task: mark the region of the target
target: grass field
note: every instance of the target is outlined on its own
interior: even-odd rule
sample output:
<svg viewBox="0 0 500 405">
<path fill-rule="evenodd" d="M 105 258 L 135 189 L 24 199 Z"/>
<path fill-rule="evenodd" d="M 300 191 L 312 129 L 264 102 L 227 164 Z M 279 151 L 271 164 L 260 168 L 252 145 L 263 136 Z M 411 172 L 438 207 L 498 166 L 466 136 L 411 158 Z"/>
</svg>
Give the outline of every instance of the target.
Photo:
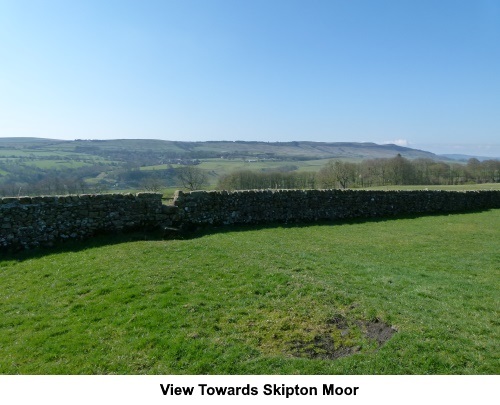
<svg viewBox="0 0 500 405">
<path fill-rule="evenodd" d="M 92 166 L 98 164 L 110 164 L 114 162 L 101 157 L 80 153 L 60 151 L 61 150 L 48 151 L 46 150 L 42 151 L 38 150 L 4 149 L 0 149 L 0 163 L 10 163 L 19 166 L 24 166 L 35 167 L 41 169 L 56 169 L 60 170 L 71 169 L 87 166 Z M 9 174 L 3 170 L 0 174 Z"/>
<path fill-rule="evenodd" d="M 303 161 L 283 161 L 263 160 L 247 161 L 239 159 L 202 159 L 200 164 L 197 167 L 208 172 L 208 187 L 213 188 L 215 187 L 219 178 L 230 173 L 237 171 L 247 170 L 259 172 L 263 170 L 286 170 L 292 167 L 298 171 L 303 171 L 318 172 L 330 159 L 311 160 Z M 149 171 L 166 169 L 170 166 L 168 164 L 141 167 L 141 170 Z M 172 167 L 179 167 L 181 166 L 173 163 Z"/>
<path fill-rule="evenodd" d="M 434 190 L 457 191 L 487 190 L 500 190 L 500 183 L 483 183 L 481 184 L 473 184 L 451 185 L 422 185 L 400 186 L 388 186 L 372 187 L 367 189 L 374 190 Z"/>
<path fill-rule="evenodd" d="M 23 254 L 0 259 L 0 374 L 438 374 L 498 374 L 500 370 L 499 346 L 500 248 L 500 209 L 474 213 L 372 221 L 360 221 L 304 226 L 229 228 L 183 240 L 140 240 L 142 236 L 97 238 L 84 244 L 67 244 L 62 250 Z M 370 325 L 390 325 L 396 332 L 383 345 L 368 334 Z"/>
</svg>

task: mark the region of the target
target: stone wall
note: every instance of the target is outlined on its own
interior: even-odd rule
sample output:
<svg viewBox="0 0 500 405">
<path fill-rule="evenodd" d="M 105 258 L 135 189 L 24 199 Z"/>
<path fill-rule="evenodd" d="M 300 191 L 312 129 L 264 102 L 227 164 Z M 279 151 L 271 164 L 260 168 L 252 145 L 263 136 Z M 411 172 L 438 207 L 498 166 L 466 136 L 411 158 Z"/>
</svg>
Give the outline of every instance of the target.
<svg viewBox="0 0 500 405">
<path fill-rule="evenodd" d="M 162 205 L 161 194 L 152 193 L 67 196 L 0 198 L 0 250 L 12 250 L 29 249 L 41 246 L 52 246 L 68 239 L 85 239 L 101 233 L 116 233 L 139 229 L 148 231 L 157 228 L 177 228 L 189 230 L 202 226 L 217 226 L 235 224 L 248 224 L 306 222 L 355 218 L 371 218 L 415 214 L 445 213 L 500 208 L 500 191 L 480 191 L 458 192 L 434 191 L 373 191 L 331 190 L 251 190 L 234 192 L 216 191 L 177 192 L 172 206 Z"/>
<path fill-rule="evenodd" d="M 12 250 L 27 249 L 42 246 L 51 246 L 65 240 L 72 239 L 84 239 L 103 232 L 120 232 L 135 229 L 149 229 L 156 226 L 166 218 L 162 203 L 160 194 L 146 193 L 141 193 L 136 195 L 112 194 L 95 195 L 6 198 L 0 199 L 0 250 Z"/>
<path fill-rule="evenodd" d="M 346 190 L 249 190 L 236 192 L 216 191 L 199 191 L 187 193 L 177 192 L 173 203 L 179 208 L 178 218 L 180 225 L 186 226 L 207 225 L 250 224 L 277 222 L 310 222 L 322 220 L 336 220 L 340 219 L 386 217 L 413 214 L 443 213 L 495 208 L 500 208 L 500 191 L 478 191 L 458 192 L 436 191 L 378 191 Z"/>
</svg>

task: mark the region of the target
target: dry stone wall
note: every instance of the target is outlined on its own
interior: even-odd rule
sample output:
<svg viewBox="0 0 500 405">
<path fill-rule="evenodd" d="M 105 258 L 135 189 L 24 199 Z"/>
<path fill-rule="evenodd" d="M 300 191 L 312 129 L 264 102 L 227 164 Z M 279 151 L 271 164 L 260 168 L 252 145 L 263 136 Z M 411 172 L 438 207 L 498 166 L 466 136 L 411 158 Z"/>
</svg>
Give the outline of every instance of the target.
<svg viewBox="0 0 500 405">
<path fill-rule="evenodd" d="M 176 192 L 173 205 L 162 205 L 161 194 L 152 193 L 66 196 L 5 198 L 0 198 L 0 251 L 29 249 L 41 246 L 52 246 L 68 239 L 85 239 L 101 233 L 116 233 L 139 229 L 148 231 L 156 228 L 181 229 L 189 230 L 202 226 L 220 226 L 234 224 L 248 224 L 306 222 L 355 218 L 371 218 L 413 214 L 445 213 L 500 208 L 500 191 L 479 191 L 457 192 L 435 191 L 379 191 L 325 190 L 250 190 L 233 192 L 215 191 Z"/>
<path fill-rule="evenodd" d="M 178 217 L 180 225 L 189 226 L 204 225 L 252 224 L 276 222 L 310 222 L 324 220 L 337 220 L 341 219 L 386 217 L 413 214 L 445 213 L 493 208 L 500 208 L 500 191 L 478 191 L 458 192 L 436 191 L 378 191 L 344 190 L 247 190 L 234 192 L 218 191 L 199 191 L 187 193 L 177 192 L 174 203 L 179 209 Z"/>
<path fill-rule="evenodd" d="M 135 229 L 150 229 L 166 218 L 162 203 L 160 194 L 148 193 L 142 193 L 135 195 L 112 194 L 69 196 L 52 196 L 9 198 L 0 198 L 0 250 L 12 250 L 27 249 L 42 246 L 51 246 L 65 240 L 72 239 L 84 239 L 103 232 L 120 232 Z"/>
</svg>

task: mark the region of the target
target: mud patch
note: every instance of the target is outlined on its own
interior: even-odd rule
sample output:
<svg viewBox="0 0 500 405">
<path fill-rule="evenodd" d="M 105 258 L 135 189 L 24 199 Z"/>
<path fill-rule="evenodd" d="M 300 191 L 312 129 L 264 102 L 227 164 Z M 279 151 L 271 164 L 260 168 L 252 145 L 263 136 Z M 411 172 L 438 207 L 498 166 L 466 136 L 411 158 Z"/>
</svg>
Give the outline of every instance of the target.
<svg viewBox="0 0 500 405">
<path fill-rule="evenodd" d="M 335 341 L 330 334 L 326 333 L 325 334 L 317 335 L 310 341 L 306 342 L 302 341 L 294 341 L 291 346 L 293 356 L 305 358 L 331 360 L 347 356 L 357 352 L 361 349 L 359 346 L 345 346 L 341 344 L 336 347 Z"/>
<path fill-rule="evenodd" d="M 377 350 L 396 333 L 396 329 L 377 319 L 370 321 L 358 321 L 350 322 L 345 318 L 340 315 L 328 320 L 325 328 L 311 339 L 306 341 L 293 341 L 290 346 L 291 354 L 296 357 L 314 359 L 333 360 L 338 358 L 345 357 L 360 352 L 362 348 L 362 340 L 367 339 L 371 348 L 375 345 Z"/>
<path fill-rule="evenodd" d="M 393 336 L 396 331 L 394 328 L 386 324 L 378 319 L 374 321 L 360 322 L 361 326 L 364 328 L 366 337 L 369 339 L 376 340 L 380 347 Z"/>
</svg>

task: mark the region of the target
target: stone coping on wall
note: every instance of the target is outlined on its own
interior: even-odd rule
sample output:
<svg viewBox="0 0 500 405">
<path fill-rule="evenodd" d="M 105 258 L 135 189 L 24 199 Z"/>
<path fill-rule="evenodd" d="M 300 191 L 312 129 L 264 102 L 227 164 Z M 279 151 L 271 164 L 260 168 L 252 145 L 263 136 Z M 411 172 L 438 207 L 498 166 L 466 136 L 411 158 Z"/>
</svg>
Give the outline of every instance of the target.
<svg viewBox="0 0 500 405">
<path fill-rule="evenodd" d="M 39 196 L 30 196 L 8 197 L 0 197 L 0 204 L 9 204 L 13 203 L 24 204 L 51 203 L 62 203 L 81 202 L 79 201 L 98 199 L 105 200 L 109 200 L 117 198 L 122 199 L 144 199 L 160 197 L 162 196 L 162 194 L 141 192 L 142 193 L 114 193 L 92 194 L 83 194 Z"/>
</svg>

